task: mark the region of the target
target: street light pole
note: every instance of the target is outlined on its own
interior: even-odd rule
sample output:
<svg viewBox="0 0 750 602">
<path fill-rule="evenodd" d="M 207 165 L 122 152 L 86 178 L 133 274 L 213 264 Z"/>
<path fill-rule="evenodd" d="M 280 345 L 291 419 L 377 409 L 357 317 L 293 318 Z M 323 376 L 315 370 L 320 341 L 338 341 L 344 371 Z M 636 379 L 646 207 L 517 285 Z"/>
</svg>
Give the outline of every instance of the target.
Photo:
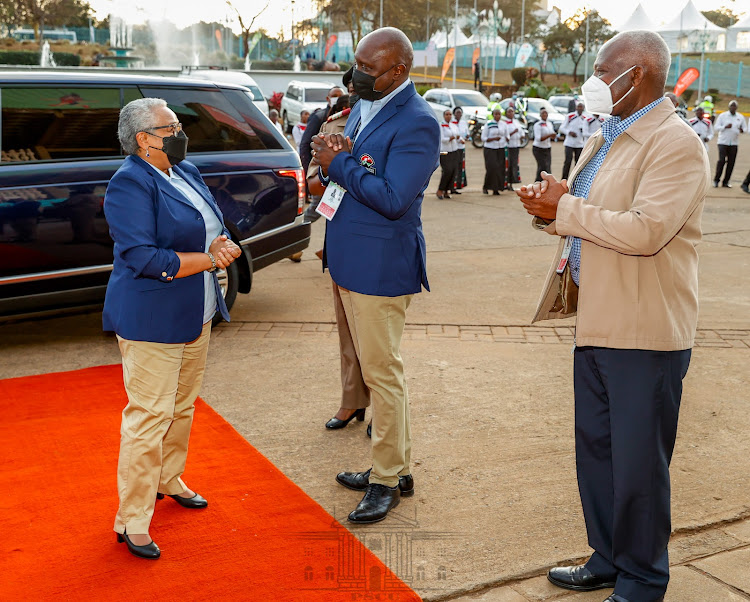
<svg viewBox="0 0 750 602">
<path fill-rule="evenodd" d="M 586 23 L 585 46 L 585 64 L 584 69 L 585 71 L 584 76 L 584 80 L 588 77 L 589 71 L 589 15 L 590 11 L 587 11 L 586 16 Z"/>
<path fill-rule="evenodd" d="M 522 0 L 521 24 L 521 44 L 525 43 L 524 42 L 525 26 L 525 0 Z"/>
<path fill-rule="evenodd" d="M 382 28 L 383 26 L 383 0 L 380 0 L 380 14 L 379 27 Z"/>
<path fill-rule="evenodd" d="M 452 73 L 453 83 L 453 87 L 456 88 L 456 64 L 458 59 L 457 48 L 457 36 L 458 30 L 457 26 L 458 14 L 458 0 L 455 0 L 454 25 L 454 56 Z"/>
<path fill-rule="evenodd" d="M 494 0 L 493 5 L 493 14 L 491 31 L 493 36 L 493 48 L 492 71 L 492 84 L 494 87 L 495 81 L 496 55 L 496 45 L 498 25 L 497 21 L 498 1 Z"/>
</svg>

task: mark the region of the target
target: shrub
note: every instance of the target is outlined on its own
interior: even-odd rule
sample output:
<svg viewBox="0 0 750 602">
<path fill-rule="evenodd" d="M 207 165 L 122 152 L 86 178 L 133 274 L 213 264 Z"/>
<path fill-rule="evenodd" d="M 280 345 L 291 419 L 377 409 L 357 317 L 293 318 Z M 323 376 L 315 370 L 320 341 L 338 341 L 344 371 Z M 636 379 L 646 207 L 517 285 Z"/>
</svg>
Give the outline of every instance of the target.
<svg viewBox="0 0 750 602">
<path fill-rule="evenodd" d="M 13 65 L 38 65 L 40 62 L 40 51 L 0 51 L 0 64 Z"/>
<path fill-rule="evenodd" d="M 293 70 L 293 64 L 291 61 L 279 60 L 274 60 L 272 61 L 253 61 L 251 66 L 253 70 Z"/>
<path fill-rule="evenodd" d="M 527 71 L 525 67 L 520 67 L 518 68 L 513 68 L 511 71 L 512 78 L 518 87 L 523 86 L 526 82 L 527 75 Z"/>
<path fill-rule="evenodd" d="M 40 51 L 0 51 L 0 64 L 13 65 L 40 65 Z M 62 52 L 55 52 L 53 55 L 55 62 L 58 66 L 80 66 L 81 62 L 81 57 L 74 53 Z"/>
<path fill-rule="evenodd" d="M 544 83 L 539 78 L 533 78 L 528 80 L 527 84 L 519 88 L 519 92 L 528 97 L 537 98 L 548 98 L 548 90 Z"/>
</svg>

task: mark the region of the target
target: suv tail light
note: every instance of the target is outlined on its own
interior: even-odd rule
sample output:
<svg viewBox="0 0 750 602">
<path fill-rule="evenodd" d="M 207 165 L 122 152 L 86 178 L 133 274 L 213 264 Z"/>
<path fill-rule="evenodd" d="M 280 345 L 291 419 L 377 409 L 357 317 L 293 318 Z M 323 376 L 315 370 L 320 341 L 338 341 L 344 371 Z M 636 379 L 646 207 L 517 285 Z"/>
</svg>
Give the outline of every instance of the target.
<svg viewBox="0 0 750 602">
<path fill-rule="evenodd" d="M 298 169 L 278 170 L 276 172 L 279 176 L 295 178 L 297 184 L 298 196 L 298 208 L 297 215 L 301 215 L 304 210 L 304 206 L 306 198 L 306 182 L 302 168 L 296 168 Z"/>
</svg>

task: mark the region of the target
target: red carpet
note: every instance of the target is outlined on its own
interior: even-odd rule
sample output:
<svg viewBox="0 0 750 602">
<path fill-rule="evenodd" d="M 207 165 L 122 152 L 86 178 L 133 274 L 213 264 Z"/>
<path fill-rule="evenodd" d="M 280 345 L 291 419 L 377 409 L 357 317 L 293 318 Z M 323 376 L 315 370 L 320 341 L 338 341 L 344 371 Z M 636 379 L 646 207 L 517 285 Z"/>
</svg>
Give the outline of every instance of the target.
<svg viewBox="0 0 750 602">
<path fill-rule="evenodd" d="M 0 390 L 0 600 L 224 600 L 326 602 L 365 600 L 419 601 L 418 597 L 326 512 L 239 435 L 225 420 L 199 399 L 197 406 L 185 479 L 190 486 L 210 500 L 208 510 L 185 510 L 168 498 L 158 501 L 151 531 L 163 554 L 157 561 L 140 560 L 127 552 L 124 544 L 117 544 L 112 527 L 117 504 L 116 479 L 120 413 L 126 402 L 120 366 L 107 366 L 71 372 L 1 380 Z"/>
</svg>

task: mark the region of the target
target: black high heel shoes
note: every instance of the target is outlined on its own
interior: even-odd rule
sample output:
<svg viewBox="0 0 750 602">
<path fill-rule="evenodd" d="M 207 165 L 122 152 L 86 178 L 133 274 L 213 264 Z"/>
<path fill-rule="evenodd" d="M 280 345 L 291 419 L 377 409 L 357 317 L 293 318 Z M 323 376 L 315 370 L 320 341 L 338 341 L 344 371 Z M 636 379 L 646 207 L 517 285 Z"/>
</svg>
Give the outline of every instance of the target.
<svg viewBox="0 0 750 602">
<path fill-rule="evenodd" d="M 341 420 L 335 417 L 331 418 L 324 426 L 328 429 L 340 429 L 346 427 L 351 420 L 355 418 L 359 421 L 364 421 L 365 415 L 365 408 L 362 408 L 355 411 L 349 418 L 345 420 Z"/>
<path fill-rule="evenodd" d="M 160 556 L 160 550 L 153 540 L 149 544 L 142 546 L 137 546 L 131 542 L 126 533 L 121 534 L 117 533 L 117 543 L 126 543 L 128 550 L 134 555 L 141 558 L 150 559 L 158 559 Z"/>
</svg>

